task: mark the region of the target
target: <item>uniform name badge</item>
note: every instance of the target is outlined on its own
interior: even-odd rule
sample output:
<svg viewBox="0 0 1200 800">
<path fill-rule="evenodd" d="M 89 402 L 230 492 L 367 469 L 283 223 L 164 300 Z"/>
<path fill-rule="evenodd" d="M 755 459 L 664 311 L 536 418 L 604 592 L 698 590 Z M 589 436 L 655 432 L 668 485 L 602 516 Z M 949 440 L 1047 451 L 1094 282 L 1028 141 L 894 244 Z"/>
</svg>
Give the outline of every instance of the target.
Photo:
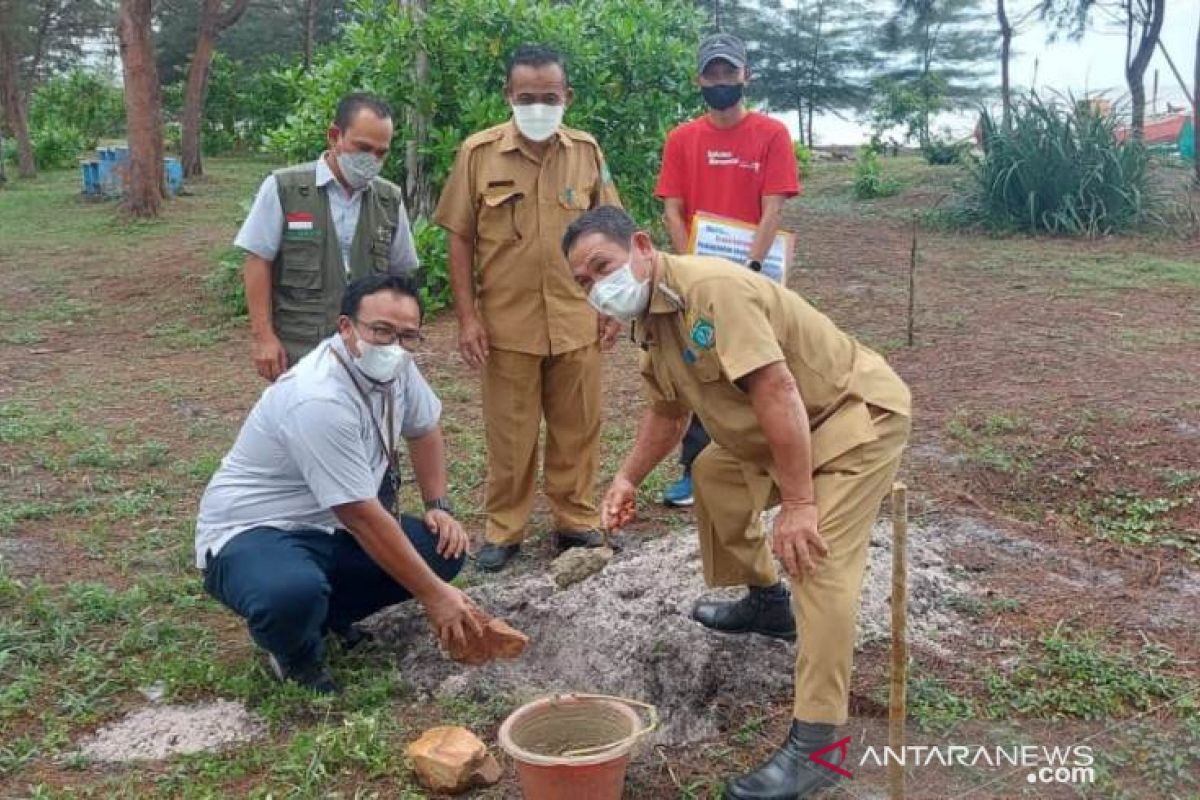
<svg viewBox="0 0 1200 800">
<path fill-rule="evenodd" d="M 290 239 L 310 239 L 315 237 L 314 220 L 312 213 L 304 212 L 294 212 L 286 214 L 286 225 L 285 236 Z"/>
<path fill-rule="evenodd" d="M 757 227 L 745 222 L 702 212 L 698 212 L 693 216 L 688 250 L 689 254 L 722 257 L 741 265 L 746 264 Z M 787 273 L 790 268 L 794 246 L 794 233 L 779 230 L 762 264 L 762 274 L 782 284 L 786 284 Z"/>
</svg>

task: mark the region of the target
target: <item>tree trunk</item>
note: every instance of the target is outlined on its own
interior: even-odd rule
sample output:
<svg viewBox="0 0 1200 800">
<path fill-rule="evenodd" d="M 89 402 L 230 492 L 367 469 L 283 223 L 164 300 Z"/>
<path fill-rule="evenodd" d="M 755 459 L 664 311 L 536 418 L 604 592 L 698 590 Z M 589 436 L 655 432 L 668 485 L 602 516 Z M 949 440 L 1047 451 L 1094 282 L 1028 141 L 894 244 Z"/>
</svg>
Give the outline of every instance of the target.
<svg viewBox="0 0 1200 800">
<path fill-rule="evenodd" d="M 1136 50 L 1132 50 L 1135 21 L 1134 0 L 1126 0 L 1127 26 L 1127 50 L 1126 75 L 1131 97 L 1131 129 L 1134 139 L 1142 140 L 1144 134 L 1145 112 L 1145 98 L 1144 75 L 1157 44 L 1163 23 L 1165 10 L 1165 0 L 1148 0 L 1150 17 L 1146 20 L 1137 20 L 1137 24 L 1140 29 Z M 1132 58 L 1128 55 L 1132 51 Z"/>
<path fill-rule="evenodd" d="M 37 172 L 27 120 L 27 96 L 22 90 L 17 55 L 9 27 L 9 9 L 4 1 L 0 0 L 0 100 L 2 100 L 8 124 L 18 144 L 18 176 L 25 178 L 35 177 Z"/>
<path fill-rule="evenodd" d="M 1010 71 L 1011 43 L 1013 36 L 1013 29 L 1006 14 L 1005 0 L 997 0 L 997 15 L 1000 26 L 1002 40 L 1001 45 L 1001 87 L 1002 109 L 1002 124 L 1006 130 L 1010 128 L 1011 102 Z"/>
<path fill-rule="evenodd" d="M 189 69 L 185 90 L 181 122 L 181 158 L 184 177 L 194 177 L 203 174 L 201 139 L 201 128 L 212 59 L 219 35 L 240 18 L 248 6 L 249 0 L 235 0 L 227 11 L 221 14 L 221 0 L 201 0 L 201 14 L 198 27 L 197 43 Z"/>
<path fill-rule="evenodd" d="M 124 78 L 124 99 L 127 118 L 129 153 L 128 171 L 125 182 L 125 207 L 131 214 L 141 217 L 157 217 L 164 196 L 163 141 L 161 97 L 153 42 L 151 0 L 120 0 L 117 24 Z"/>
<path fill-rule="evenodd" d="M 305 17 L 306 21 L 304 49 L 304 66 L 306 72 L 311 68 L 315 48 L 315 34 L 318 5 L 318 0 L 306 0 Z"/>
<path fill-rule="evenodd" d="M 407 210 L 411 219 L 431 216 L 434 209 L 435 201 L 428 161 L 421 151 L 428 139 L 428 120 L 424 112 L 415 105 L 410 105 L 406 113 L 411 133 L 406 145 L 405 156 L 405 190 Z M 422 44 L 415 55 L 413 74 L 414 85 L 421 86 L 429 80 L 429 66 L 428 55 Z M 428 6 L 428 0 L 400 0 L 400 5 L 413 15 L 415 21 L 421 24 Z"/>
<path fill-rule="evenodd" d="M 818 3 L 816 24 L 814 30 L 814 37 L 813 48 L 808 73 L 808 103 L 807 136 L 810 146 L 813 139 L 813 123 L 816 88 L 816 78 L 820 55 L 820 48 L 822 41 L 823 20 L 825 7 L 825 1 Z"/>
</svg>

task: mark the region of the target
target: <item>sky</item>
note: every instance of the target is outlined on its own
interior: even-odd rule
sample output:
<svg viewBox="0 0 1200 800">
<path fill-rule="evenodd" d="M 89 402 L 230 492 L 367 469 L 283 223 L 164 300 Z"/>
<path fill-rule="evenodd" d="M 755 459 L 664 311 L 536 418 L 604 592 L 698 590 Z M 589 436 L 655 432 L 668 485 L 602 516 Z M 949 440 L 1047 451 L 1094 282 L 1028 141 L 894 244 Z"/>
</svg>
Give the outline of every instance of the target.
<svg viewBox="0 0 1200 800">
<path fill-rule="evenodd" d="M 1009 70 L 1014 87 L 1028 88 L 1036 80 L 1036 88 L 1043 91 L 1055 90 L 1079 95 L 1104 91 L 1114 100 L 1127 94 L 1124 73 L 1124 30 L 1110 25 L 1093 23 L 1081 41 L 1075 42 L 1061 38 L 1052 44 L 1046 41 L 1050 29 L 1033 15 L 1013 41 L 1015 52 Z M 1200 0 L 1167 0 L 1165 21 L 1160 39 L 1191 90 L 1194 73 L 1197 29 L 1200 24 Z M 818 145 L 863 143 L 869 136 L 869 129 L 856 120 L 841 120 L 827 114 L 814 120 L 814 137 Z M 1168 100 L 1175 106 L 1186 106 L 1186 97 L 1161 53 L 1157 48 L 1145 77 L 1148 111 L 1156 68 L 1159 73 L 1158 111 L 1163 113 Z M 949 126 L 955 135 L 965 135 L 972 130 L 975 121 L 973 113 L 939 117 L 934 128 Z M 1035 4 L 1033 0 L 1007 0 L 1008 15 L 1014 22 Z M 796 137 L 796 119 L 794 113 L 779 115 Z M 895 0 L 875 0 L 881 14 L 895 8 Z M 1001 80 L 998 56 L 991 78 L 997 88 Z"/>
</svg>

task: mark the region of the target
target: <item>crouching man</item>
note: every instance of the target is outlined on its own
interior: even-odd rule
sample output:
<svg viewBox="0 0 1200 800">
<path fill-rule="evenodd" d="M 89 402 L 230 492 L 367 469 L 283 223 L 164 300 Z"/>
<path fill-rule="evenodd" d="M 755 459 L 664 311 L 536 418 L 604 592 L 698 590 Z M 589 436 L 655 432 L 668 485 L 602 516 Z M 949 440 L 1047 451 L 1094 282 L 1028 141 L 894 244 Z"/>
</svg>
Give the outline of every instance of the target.
<svg viewBox="0 0 1200 800">
<path fill-rule="evenodd" d="M 463 568 L 468 538 L 449 505 L 439 402 L 414 363 L 410 352 L 420 341 L 421 306 L 410 278 L 373 274 L 346 287 L 337 331 L 263 392 L 201 499 L 195 539 L 197 564 L 205 573 L 205 591 L 246 620 L 252 639 L 267 652 L 276 675 L 325 694 L 338 691 L 322 659 L 323 635 L 329 631 L 351 647 L 365 636 L 353 623 L 384 607 L 416 598 L 422 605 L 436 634 L 447 645 L 479 630 L 469 597 L 447 583 Z M 406 440 L 414 474 L 427 509 L 422 518 L 399 516 L 376 499 L 381 479 L 389 465 L 398 476 L 400 436 Z"/>
<path fill-rule="evenodd" d="M 643 351 L 641 369 L 651 402 L 643 415 L 635 444 L 606 493 L 601 510 L 605 528 L 621 527 L 633 519 L 637 485 L 681 440 L 693 411 L 713 439 L 693 463 L 695 505 L 705 577 L 709 586 L 748 586 L 746 597 L 735 602 L 700 602 L 693 611 L 696 620 L 708 628 L 732 634 L 755 632 L 787 639 L 799 634 L 793 723 L 783 746 L 760 768 L 725 785 L 726 800 L 798 800 L 829 784 L 835 774 L 809 758 L 834 742 L 834 727 L 846 721 L 856 622 L 871 527 L 896 472 L 910 429 L 910 392 L 880 356 L 855 341 L 795 293 L 749 270 L 731 270 L 722 259 L 661 254 L 622 210 L 602 206 L 583 215 L 569 226 L 562 243 L 573 275 L 600 312 L 632 323 Z M 771 506 L 780 506 L 769 536 L 763 531 L 760 514 Z M 793 599 L 778 578 L 773 553 L 791 576 Z M 845 749 L 822 756 L 834 764 L 846 755 Z"/>
</svg>

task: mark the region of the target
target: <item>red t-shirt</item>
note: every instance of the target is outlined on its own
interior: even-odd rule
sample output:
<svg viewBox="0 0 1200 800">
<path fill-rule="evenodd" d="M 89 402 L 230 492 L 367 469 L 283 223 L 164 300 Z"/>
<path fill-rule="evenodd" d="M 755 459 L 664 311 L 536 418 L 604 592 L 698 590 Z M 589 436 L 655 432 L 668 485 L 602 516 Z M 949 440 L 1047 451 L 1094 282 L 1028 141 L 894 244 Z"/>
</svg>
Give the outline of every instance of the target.
<svg viewBox="0 0 1200 800">
<path fill-rule="evenodd" d="M 660 198 L 677 197 L 683 199 L 685 218 L 690 229 L 693 215 L 699 210 L 757 225 L 761 217 L 761 198 L 765 195 L 796 196 L 800 190 L 796 160 L 790 135 L 784 124 L 758 112 L 749 112 L 740 122 L 729 128 L 716 128 L 706 115 L 676 127 L 667 137 L 655 195 Z"/>
</svg>

